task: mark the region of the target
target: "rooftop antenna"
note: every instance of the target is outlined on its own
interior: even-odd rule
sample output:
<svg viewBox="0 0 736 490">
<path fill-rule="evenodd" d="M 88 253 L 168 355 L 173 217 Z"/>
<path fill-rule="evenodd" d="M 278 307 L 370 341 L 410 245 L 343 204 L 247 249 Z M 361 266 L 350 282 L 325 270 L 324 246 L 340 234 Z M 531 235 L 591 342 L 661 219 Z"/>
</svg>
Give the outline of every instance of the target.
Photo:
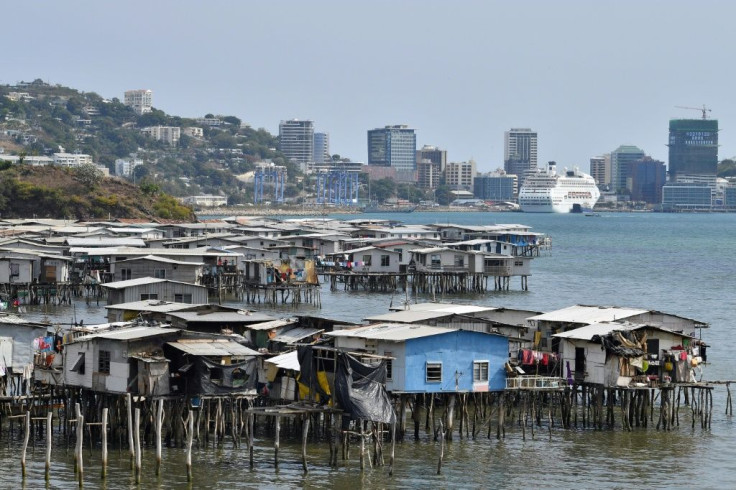
<svg viewBox="0 0 736 490">
<path fill-rule="evenodd" d="M 708 109 L 705 104 L 700 108 L 695 107 L 679 106 L 675 106 L 676 108 L 692 110 L 697 110 L 702 112 L 702 119 L 705 120 L 707 119 L 707 113 L 712 111 L 709 107 Z"/>
</svg>

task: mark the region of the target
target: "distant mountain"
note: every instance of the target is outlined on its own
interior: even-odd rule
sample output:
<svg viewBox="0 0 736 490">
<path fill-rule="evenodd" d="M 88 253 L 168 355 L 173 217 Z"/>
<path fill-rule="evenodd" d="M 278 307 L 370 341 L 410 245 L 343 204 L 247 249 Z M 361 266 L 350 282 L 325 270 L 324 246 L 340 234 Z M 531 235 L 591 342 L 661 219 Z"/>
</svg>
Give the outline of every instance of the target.
<svg viewBox="0 0 736 490">
<path fill-rule="evenodd" d="M 175 196 L 210 194 L 228 195 L 232 205 L 252 201 L 252 188 L 236 178 L 253 170 L 256 162 L 266 160 L 289 167 L 289 183 L 286 189 L 286 196 L 297 194 L 293 182 L 300 171 L 277 150 L 277 138 L 264 129 L 254 129 L 241 123 L 238 117 L 206 115 L 199 119 L 169 115 L 155 108 L 149 113 L 140 115 L 116 98 L 106 99 L 93 92 L 81 92 L 68 87 L 50 85 L 39 80 L 19 86 L 0 86 L 0 148 L 4 148 L 6 154 L 49 155 L 62 149 L 66 152 L 79 152 L 91 155 L 95 163 L 106 166 L 114 175 L 115 159 L 130 159 L 132 154 L 144 162 L 134 170 L 131 182 L 153 181 L 165 192 Z M 141 129 L 158 125 L 182 128 L 182 136 L 175 147 L 144 134 Z"/>
</svg>

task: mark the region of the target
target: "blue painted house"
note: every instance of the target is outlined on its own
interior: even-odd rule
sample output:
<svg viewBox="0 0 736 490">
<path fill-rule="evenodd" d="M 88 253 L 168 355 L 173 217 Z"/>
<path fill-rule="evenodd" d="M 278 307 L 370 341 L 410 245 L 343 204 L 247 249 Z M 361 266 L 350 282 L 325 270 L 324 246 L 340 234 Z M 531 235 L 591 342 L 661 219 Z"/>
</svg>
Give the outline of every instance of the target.
<svg viewBox="0 0 736 490">
<path fill-rule="evenodd" d="M 387 380 L 386 387 L 389 392 L 420 393 L 442 393 L 500 391 L 505 388 L 505 374 L 504 365 L 509 359 L 509 340 L 502 335 L 412 324 L 379 323 L 367 326 L 324 333 L 335 338 L 335 348 L 350 351 L 359 351 L 391 358 L 387 368 Z"/>
</svg>

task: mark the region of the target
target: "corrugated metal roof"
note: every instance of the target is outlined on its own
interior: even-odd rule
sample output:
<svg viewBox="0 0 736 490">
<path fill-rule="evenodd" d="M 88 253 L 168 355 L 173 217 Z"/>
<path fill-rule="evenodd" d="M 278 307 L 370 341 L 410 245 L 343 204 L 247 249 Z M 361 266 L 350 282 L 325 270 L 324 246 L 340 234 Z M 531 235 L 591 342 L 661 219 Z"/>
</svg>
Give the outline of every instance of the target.
<svg viewBox="0 0 736 490">
<path fill-rule="evenodd" d="M 280 333 L 270 340 L 276 342 L 280 342 L 290 344 L 323 332 L 325 329 L 317 329 L 309 327 L 297 327 L 284 332 Z"/>
<path fill-rule="evenodd" d="M 287 353 L 278 355 L 271 358 L 265 360 L 265 363 L 269 363 L 274 365 L 281 369 L 290 370 L 300 372 L 300 365 L 298 359 L 298 355 L 297 351 L 292 351 Z"/>
<path fill-rule="evenodd" d="M 405 323 L 412 323 L 454 315 L 465 315 L 482 312 L 492 311 L 496 309 L 492 307 L 484 307 L 472 305 L 435 304 L 411 305 L 409 310 L 398 310 L 390 313 L 372 316 L 364 319 L 367 321 L 379 321 Z M 419 308 L 414 308 L 418 306 L 423 306 Z"/>
<path fill-rule="evenodd" d="M 110 340 L 118 340 L 125 341 L 167 334 L 175 333 L 179 331 L 178 329 L 163 327 L 156 327 L 144 326 L 142 327 L 138 327 L 122 328 L 83 336 L 75 339 L 75 342 L 86 341 L 99 338 Z"/>
<path fill-rule="evenodd" d="M 146 244 L 144 240 L 140 238 L 128 237 L 114 237 L 102 236 L 100 237 L 84 238 L 70 237 L 66 239 L 67 242 L 70 247 L 93 247 L 97 246 L 104 247 L 125 246 L 130 247 L 145 247 Z"/>
<path fill-rule="evenodd" d="M 256 323 L 273 320 L 273 317 L 262 313 L 254 312 L 247 312 L 242 310 L 237 312 L 230 312 L 226 311 L 216 312 L 203 312 L 199 311 L 189 312 L 172 312 L 169 316 L 174 318 L 178 318 L 188 322 L 227 323 L 235 323 L 252 322 Z"/>
<path fill-rule="evenodd" d="M 455 331 L 454 329 L 422 325 L 404 324 L 381 323 L 367 326 L 329 332 L 324 334 L 336 337 L 349 337 L 369 339 L 397 341 L 403 341 L 415 338 L 426 337 L 443 334 Z"/>
<path fill-rule="evenodd" d="M 582 340 L 591 340 L 595 335 L 603 336 L 615 331 L 630 330 L 643 327 L 643 325 L 639 325 L 605 322 L 601 322 L 588 325 L 561 333 L 552 335 L 555 337 Z"/>
<path fill-rule="evenodd" d="M 285 319 L 281 319 L 248 325 L 248 330 L 264 331 L 283 327 L 289 325 L 295 324 L 299 322 L 299 318 L 289 318 Z"/>
<path fill-rule="evenodd" d="M 102 287 L 113 289 L 121 289 L 126 287 L 153 284 L 163 282 L 167 282 L 173 284 L 180 284 L 190 286 L 193 288 L 205 288 L 207 287 L 179 281 L 175 281 L 167 279 L 160 279 L 149 277 L 144 277 L 135 279 L 105 283 L 101 284 Z"/>
<path fill-rule="evenodd" d="M 118 263 L 122 263 L 140 260 L 149 260 L 154 262 L 171 264 L 175 265 L 179 265 L 200 266 L 205 264 L 203 262 L 199 262 L 179 261 L 167 258 L 154 255 L 147 255 L 145 256 L 137 257 L 115 262 Z"/>
<path fill-rule="evenodd" d="M 27 319 L 17 315 L 13 314 L 0 313 L 0 325 L 5 324 L 21 325 L 35 327 L 45 327 L 48 325 L 43 323 L 27 321 Z"/>
<path fill-rule="evenodd" d="M 199 304 L 193 304 L 170 302 L 159 300 L 144 300 L 142 301 L 131 302 L 105 306 L 106 309 L 117 310 L 140 311 L 165 312 L 171 312 L 205 305 Z"/>
<path fill-rule="evenodd" d="M 596 306 L 577 305 L 531 317 L 529 320 L 589 324 L 619 320 L 648 312 L 645 309 L 608 306 Z"/>
<path fill-rule="evenodd" d="M 218 339 L 186 339 L 175 342 L 168 342 L 168 345 L 188 354 L 200 356 L 256 356 L 261 354 L 238 343 L 230 340 Z"/>
</svg>

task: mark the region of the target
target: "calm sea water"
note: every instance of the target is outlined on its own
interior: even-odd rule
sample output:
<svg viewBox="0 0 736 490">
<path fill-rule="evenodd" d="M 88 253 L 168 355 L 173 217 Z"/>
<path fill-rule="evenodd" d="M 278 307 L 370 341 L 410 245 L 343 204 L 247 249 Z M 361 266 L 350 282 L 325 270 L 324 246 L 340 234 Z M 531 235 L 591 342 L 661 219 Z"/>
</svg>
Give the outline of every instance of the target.
<svg viewBox="0 0 736 490">
<path fill-rule="evenodd" d="M 725 387 L 715 389 L 712 430 L 691 429 L 689 423 L 667 433 L 651 428 L 634 432 L 554 429 L 551 440 L 546 432 L 523 441 L 519 430 L 510 430 L 505 440 L 480 438 L 474 441 L 456 440 L 448 444 L 442 476 L 435 475 L 439 447 L 422 432 L 423 440 L 417 443 L 412 440 L 398 445 L 395 472 L 391 478 L 383 467 L 361 473 L 356 459 L 330 470 L 326 444 L 309 444 L 310 473 L 302 474 L 299 446 L 282 442 L 281 466 L 275 471 L 272 461 L 272 438 L 265 435 L 256 441 L 256 468 L 249 470 L 246 449 L 234 449 L 226 442 L 223 449 L 194 450 L 195 477 L 191 488 L 277 488 L 286 487 L 341 488 L 371 487 L 386 488 L 440 487 L 665 488 L 679 487 L 736 488 L 736 469 L 731 456 L 736 438 L 735 420 L 725 415 Z M 414 213 L 383 216 L 410 224 L 435 223 L 481 224 L 516 223 L 527 225 L 552 237 L 552 250 L 534 261 L 528 291 L 521 291 L 517 279 L 509 291 L 444 298 L 449 301 L 547 311 L 575 304 L 596 304 L 645 307 L 703 320 L 711 325 L 702 334 L 711 346 L 704 378 L 712 380 L 736 379 L 736 358 L 732 350 L 731 332 L 736 304 L 736 214 L 706 214 L 606 213 L 598 216 L 507 213 Z M 324 288 L 321 309 L 304 306 L 298 312 L 357 322 L 366 316 L 387 311 L 388 306 L 407 300 L 403 294 L 330 291 Z M 126 455 L 112 451 L 108 480 L 103 484 L 99 478 L 99 452 L 87 452 L 85 487 L 136 488 Z M 152 458 L 144 458 L 143 488 L 187 488 L 182 449 L 166 449 L 162 477 L 155 477 Z M 87 324 L 104 321 L 104 306 L 79 303 L 74 307 L 40 308 L 29 313 L 32 318 L 51 317 L 67 322 L 75 315 Z M 20 488 L 19 441 L 2 436 L 0 451 L 6 470 L 0 473 L 0 488 Z M 54 450 L 52 488 L 76 488 L 71 451 Z M 42 441 L 31 456 L 26 488 L 44 487 Z M 289 306 L 267 311 L 287 316 L 295 311 Z M 410 301 L 428 301 L 430 297 L 410 297 Z"/>
</svg>

